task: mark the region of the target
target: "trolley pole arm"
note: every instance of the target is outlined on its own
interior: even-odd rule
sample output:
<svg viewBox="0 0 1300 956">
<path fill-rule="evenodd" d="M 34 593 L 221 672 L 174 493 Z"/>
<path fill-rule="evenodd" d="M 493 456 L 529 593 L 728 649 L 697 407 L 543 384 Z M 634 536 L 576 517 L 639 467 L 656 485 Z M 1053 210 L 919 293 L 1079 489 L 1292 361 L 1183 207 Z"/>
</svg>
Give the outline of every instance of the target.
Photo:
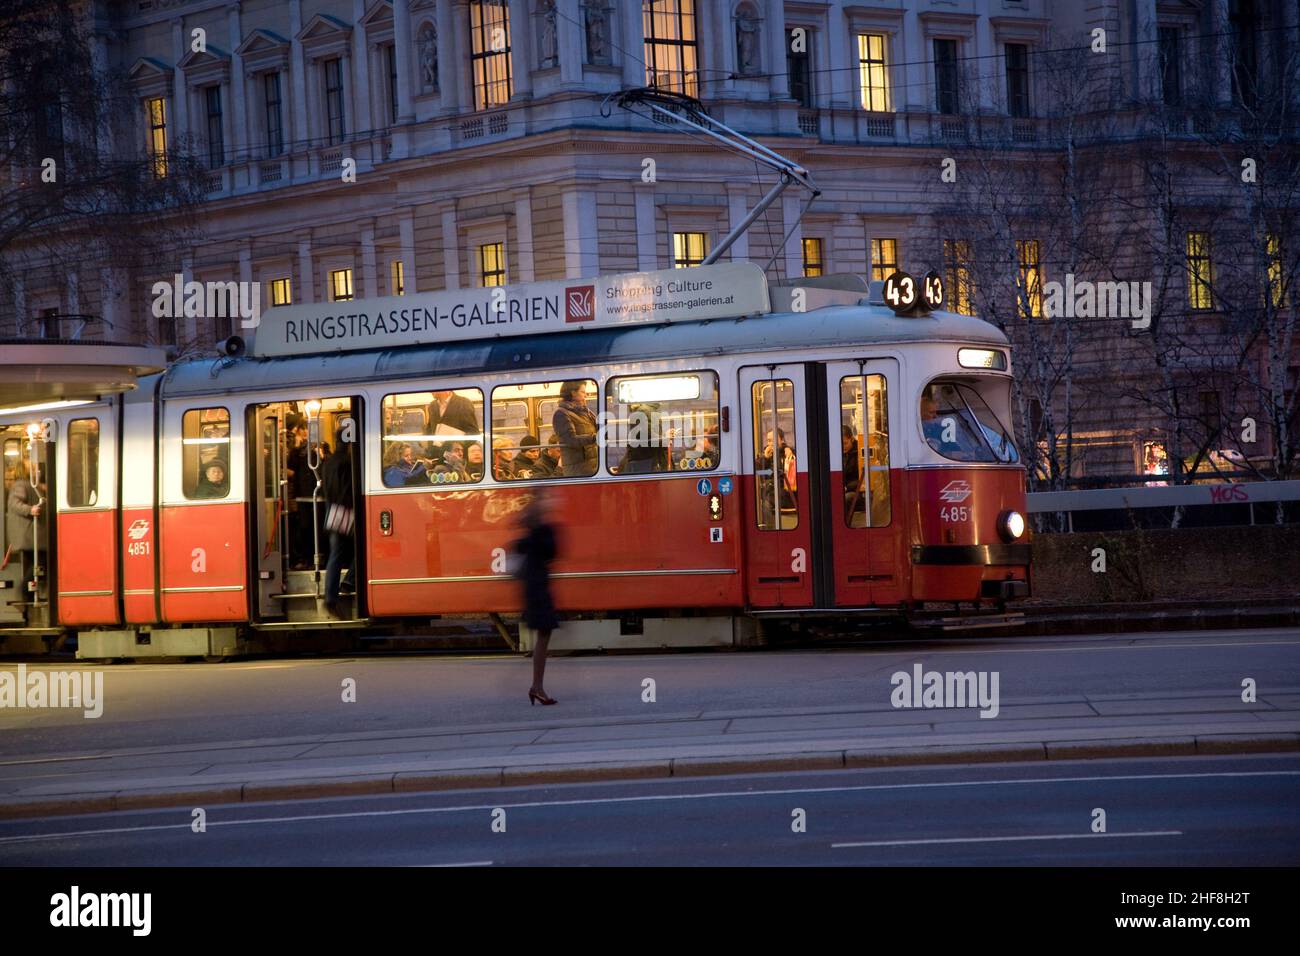
<svg viewBox="0 0 1300 956">
<path fill-rule="evenodd" d="M 729 248 L 763 213 L 785 190 L 793 180 L 789 173 L 782 171 L 779 179 L 752 210 L 736 225 L 702 261 L 701 265 L 710 265 L 717 261 Z"/>
</svg>

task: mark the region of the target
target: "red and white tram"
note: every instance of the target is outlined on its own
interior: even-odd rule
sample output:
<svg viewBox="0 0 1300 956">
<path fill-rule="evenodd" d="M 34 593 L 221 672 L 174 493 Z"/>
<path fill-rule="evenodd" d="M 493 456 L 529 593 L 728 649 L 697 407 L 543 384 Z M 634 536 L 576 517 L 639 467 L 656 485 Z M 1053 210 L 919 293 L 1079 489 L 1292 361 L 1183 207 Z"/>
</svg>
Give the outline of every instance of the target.
<svg viewBox="0 0 1300 956">
<path fill-rule="evenodd" d="M 518 611 L 520 594 L 507 563 L 518 512 L 538 487 L 549 488 L 563 535 L 554 588 L 573 643 L 610 647 L 755 641 L 757 622 L 821 615 L 839 617 L 997 614 L 1029 591 L 1024 472 L 1010 437 L 1010 359 L 1007 338 L 984 320 L 946 312 L 901 316 L 883 305 L 878 288 L 870 295 L 809 289 L 824 301 L 847 303 L 743 317 L 626 324 L 399 347 L 296 355 L 183 362 L 124 395 L 32 416 L 0 413 L 7 503 L 16 482 L 35 476 L 53 509 L 25 549 L 12 546 L 22 520 L 8 514 L 0 592 L 0 634 L 77 632 L 80 657 L 224 656 L 266 645 L 278 633 L 308 648 L 315 632 L 426 622 L 433 616 Z M 325 505 L 315 484 L 323 453 L 341 454 L 350 439 L 355 496 L 355 595 L 346 595 L 341 616 L 324 608 Z M 552 435 L 564 386 L 602 416 L 596 456 L 571 456 Z M 345 305 L 353 321 L 373 304 L 354 301 Z M 773 299 L 789 302 L 791 289 L 772 289 Z"/>
</svg>

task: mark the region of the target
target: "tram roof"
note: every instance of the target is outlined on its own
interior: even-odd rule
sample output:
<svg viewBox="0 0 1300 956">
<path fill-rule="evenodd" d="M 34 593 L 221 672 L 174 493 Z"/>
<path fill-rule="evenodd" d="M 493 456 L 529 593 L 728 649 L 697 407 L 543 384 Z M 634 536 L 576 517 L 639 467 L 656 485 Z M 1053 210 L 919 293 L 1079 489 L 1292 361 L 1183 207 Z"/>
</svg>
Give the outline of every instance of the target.
<svg viewBox="0 0 1300 956">
<path fill-rule="evenodd" d="M 318 389 L 322 383 L 358 383 L 559 368 L 689 356 L 712 356 L 770 351 L 785 348 L 814 348 L 946 342 L 1008 346 L 1007 337 L 984 319 L 941 311 L 919 317 L 899 317 L 886 307 L 873 305 L 835 305 L 799 313 L 775 313 L 754 317 L 607 328 L 366 351 L 343 352 L 276 358 L 205 359 L 178 364 L 165 373 L 164 397 L 278 390 L 288 386 Z M 139 391 L 128 395 L 127 401 L 152 401 L 152 388 L 143 383 Z"/>
</svg>

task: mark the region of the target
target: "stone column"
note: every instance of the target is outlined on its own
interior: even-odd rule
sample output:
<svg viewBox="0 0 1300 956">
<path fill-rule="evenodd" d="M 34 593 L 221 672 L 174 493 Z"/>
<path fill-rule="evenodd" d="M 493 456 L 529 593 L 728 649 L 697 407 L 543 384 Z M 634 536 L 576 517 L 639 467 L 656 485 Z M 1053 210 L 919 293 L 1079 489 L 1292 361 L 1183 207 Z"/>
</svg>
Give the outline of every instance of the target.
<svg viewBox="0 0 1300 956">
<path fill-rule="evenodd" d="M 461 288 L 459 254 L 459 239 L 456 210 L 454 203 L 442 209 L 442 232 L 444 259 L 445 289 L 454 290 Z"/>
<path fill-rule="evenodd" d="M 472 91 L 467 94 L 462 92 L 461 71 L 468 58 L 471 47 L 465 8 L 457 5 L 453 0 L 441 0 L 437 10 L 439 87 L 441 100 L 441 111 L 446 114 L 460 113 L 463 104 L 472 104 Z"/>
<path fill-rule="evenodd" d="M 580 0 L 557 0 L 557 45 L 560 62 L 561 80 L 564 83 L 580 84 L 583 77 L 583 64 L 585 49 L 584 28 L 585 24 L 583 10 Z"/>
<path fill-rule="evenodd" d="M 657 221 L 654 192 L 652 187 L 646 184 L 634 185 L 635 215 L 637 239 L 638 268 L 643 271 L 652 271 L 659 269 L 658 252 Z"/>
<path fill-rule="evenodd" d="M 903 109 L 916 112 L 927 112 L 932 108 L 931 93 L 933 78 L 932 51 L 928 48 L 918 11 L 914 8 L 908 8 L 904 14 L 902 37 L 896 37 L 891 52 L 895 62 L 901 60 L 907 64 L 903 70 L 890 66 L 891 83 L 896 83 L 901 79 L 906 85 L 905 93 L 901 96 L 896 89 L 891 91 L 895 109 Z"/>
<path fill-rule="evenodd" d="M 173 97 L 174 127 L 167 145 L 169 149 L 174 148 L 180 137 L 190 132 L 188 115 L 189 111 L 189 95 L 188 84 L 183 70 L 177 65 L 174 70 Z M 172 21 L 172 41 L 174 62 L 178 64 L 184 57 L 188 49 L 184 27 L 183 18 L 178 18 Z"/>
<path fill-rule="evenodd" d="M 291 154 L 305 149 L 308 138 L 308 114 L 310 107 L 307 95 L 307 69 L 305 55 L 301 44 L 296 38 L 302 27 L 301 0 L 290 0 L 290 25 L 291 45 L 290 58 L 291 88 L 289 101 L 284 107 L 292 121 L 292 137 L 296 147 L 286 150 Z"/>
<path fill-rule="evenodd" d="M 412 31 L 409 4 L 409 0 L 393 0 L 394 41 L 397 76 L 397 124 L 407 124 L 413 122 L 414 118 L 411 93 L 411 48 L 414 38 Z"/>
<path fill-rule="evenodd" d="M 748 211 L 747 188 L 744 184 L 728 184 L 726 188 L 728 205 L 728 226 L 729 230 L 735 227 L 745 216 Z M 744 232 L 736 238 L 728 251 L 730 261 L 746 261 L 749 257 L 748 232 Z"/>
<path fill-rule="evenodd" d="M 372 100 L 376 99 L 381 103 L 386 100 L 387 76 L 385 70 L 381 83 L 375 84 L 373 89 L 383 89 L 385 94 L 377 98 L 371 95 L 372 87 L 370 79 L 370 60 L 365 28 L 362 22 L 366 7 L 365 0 L 353 0 L 353 29 L 351 37 L 351 58 L 354 72 L 348 72 L 348 57 L 344 57 L 345 84 L 349 93 L 356 91 L 351 97 L 354 107 L 354 117 L 353 133 L 362 133 L 379 125 L 388 126 L 388 113 L 383 113 L 383 123 L 372 123 Z"/>
<path fill-rule="evenodd" d="M 240 16 L 241 2 L 234 2 L 229 11 L 229 42 L 232 53 L 230 73 L 231 79 L 231 162 L 236 164 L 249 161 L 248 142 L 247 106 L 245 84 L 245 73 L 242 56 L 236 52 L 242 41 Z M 232 175 L 231 189 L 235 185 Z"/>
<path fill-rule="evenodd" d="M 511 77 L 513 86 L 512 99 L 528 98 L 531 93 L 531 76 L 534 50 L 537 43 L 537 24 L 530 15 L 528 0 L 508 0 L 509 18 L 509 42 L 511 50 Z"/>
<path fill-rule="evenodd" d="M 576 185 L 562 194 L 566 278 L 573 279 L 594 276 L 598 270 L 598 246 L 596 206 L 594 192 Z"/>
<path fill-rule="evenodd" d="M 803 273 L 802 242 L 802 230 L 801 223 L 797 224 L 803 205 L 799 196 L 784 195 L 782 199 L 782 230 L 789 234 L 784 251 L 786 274 L 789 278 L 801 277 Z"/>
<path fill-rule="evenodd" d="M 299 238 L 298 243 L 299 277 L 299 289 L 294 301 L 303 304 L 313 304 L 315 300 L 315 276 L 310 233 Z"/>
<path fill-rule="evenodd" d="M 379 296 L 378 285 L 378 274 L 374 224 L 371 220 L 360 229 L 360 239 L 362 258 L 362 297 L 368 299 Z"/>
<path fill-rule="evenodd" d="M 770 74 L 770 98 L 775 99 L 789 99 L 789 81 L 786 75 L 786 65 L 787 43 L 784 10 L 784 0 L 768 0 L 764 21 L 764 28 L 767 34 L 766 46 L 771 63 L 766 71 Z"/>
<path fill-rule="evenodd" d="M 526 193 L 515 200 L 515 217 L 517 256 L 517 279 L 521 282 L 533 282 L 535 277 L 534 248 L 534 239 L 531 209 L 531 196 Z"/>
<path fill-rule="evenodd" d="M 611 26 L 611 34 L 616 27 L 620 41 L 621 53 L 616 48 L 612 51 L 622 58 L 623 76 L 624 86 L 642 87 L 647 85 L 644 45 L 645 41 L 642 16 L 642 0 L 612 0 L 613 16 L 619 21 Z"/>
</svg>

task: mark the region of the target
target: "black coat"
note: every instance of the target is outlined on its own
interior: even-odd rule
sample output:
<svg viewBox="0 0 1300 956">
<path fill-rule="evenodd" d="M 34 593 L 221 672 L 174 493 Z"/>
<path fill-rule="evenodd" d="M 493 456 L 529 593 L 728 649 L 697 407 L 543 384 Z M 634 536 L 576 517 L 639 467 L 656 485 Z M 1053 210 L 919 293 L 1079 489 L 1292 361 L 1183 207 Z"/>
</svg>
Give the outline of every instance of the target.
<svg viewBox="0 0 1300 956">
<path fill-rule="evenodd" d="M 481 434 L 482 430 L 473 403 L 465 397 L 453 394 L 448 401 L 445 412 L 440 413 L 437 398 L 427 406 L 427 434 L 434 435 L 439 425 L 444 425 L 469 435 Z"/>
<path fill-rule="evenodd" d="M 523 622 L 535 630 L 552 630 L 559 626 L 550 585 L 550 564 L 556 558 L 558 550 L 555 532 L 551 525 L 544 523 L 531 529 L 521 538 L 514 542 L 513 550 L 523 558 L 517 575 L 523 586 L 524 613 Z"/>
<path fill-rule="evenodd" d="M 323 468 L 322 482 L 324 499 L 330 503 L 353 507 L 353 480 L 351 455 L 345 450 L 341 449 L 327 459 Z"/>
</svg>

